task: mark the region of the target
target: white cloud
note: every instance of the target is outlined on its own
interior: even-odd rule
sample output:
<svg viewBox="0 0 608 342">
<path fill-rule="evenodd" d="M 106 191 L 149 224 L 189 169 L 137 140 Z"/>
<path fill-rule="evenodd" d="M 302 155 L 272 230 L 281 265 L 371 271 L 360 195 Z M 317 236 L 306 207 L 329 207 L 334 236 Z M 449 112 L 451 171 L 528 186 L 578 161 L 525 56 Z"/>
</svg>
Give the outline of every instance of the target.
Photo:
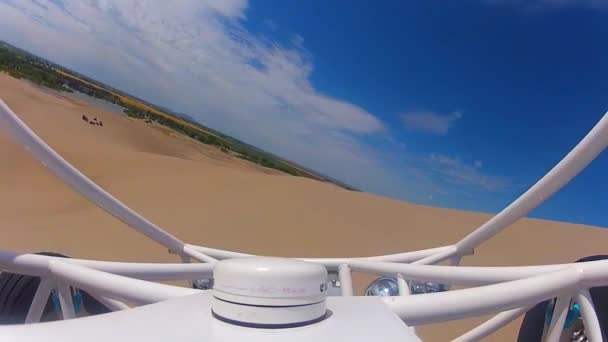
<svg viewBox="0 0 608 342">
<path fill-rule="evenodd" d="M 380 180 L 395 178 L 386 173 L 375 149 L 361 142 L 360 137 L 382 133 L 386 130 L 381 120 L 358 105 L 322 94 L 309 80 L 313 67 L 301 36 L 294 34 L 290 46 L 281 46 L 267 37 L 253 35 L 245 29 L 247 2 L 242 0 L 185 0 L 181 1 L 117 0 L 92 0 L 36 1 L 8 0 L 0 3 L 0 38 L 157 104 L 190 114 L 205 124 L 272 151 L 368 190 L 375 191 L 384 187 Z"/>
<path fill-rule="evenodd" d="M 43 1 L 0 0 L 0 38 L 137 96 L 197 118 L 204 124 L 291 159 L 364 190 L 399 198 L 428 201 L 427 196 L 436 199 L 447 194 L 447 189 L 462 185 L 485 191 L 495 191 L 508 185 L 507 180 L 482 173 L 480 167 L 449 160 L 440 155 L 433 158 L 416 156 L 414 151 L 405 151 L 402 141 L 390 143 L 401 152 L 389 154 L 367 142 L 386 139 L 388 130 L 380 119 L 355 104 L 323 94 L 309 80 L 314 68 L 302 37 L 294 33 L 289 46 L 280 45 L 268 37 L 251 34 L 244 26 L 248 3 L 243 0 L 183 0 L 179 1 L 123 0 L 83 0 Z M 447 133 L 463 113 L 440 114 L 428 113 L 403 113 L 402 122 L 410 128 L 440 135 Z M 404 169 L 397 166 L 415 160 Z"/>
<path fill-rule="evenodd" d="M 448 114 L 443 114 L 432 112 L 412 112 L 401 114 L 400 117 L 402 122 L 407 128 L 433 134 L 442 135 L 446 135 L 456 121 L 462 118 L 462 112 L 455 111 L 455 112 Z"/>
</svg>

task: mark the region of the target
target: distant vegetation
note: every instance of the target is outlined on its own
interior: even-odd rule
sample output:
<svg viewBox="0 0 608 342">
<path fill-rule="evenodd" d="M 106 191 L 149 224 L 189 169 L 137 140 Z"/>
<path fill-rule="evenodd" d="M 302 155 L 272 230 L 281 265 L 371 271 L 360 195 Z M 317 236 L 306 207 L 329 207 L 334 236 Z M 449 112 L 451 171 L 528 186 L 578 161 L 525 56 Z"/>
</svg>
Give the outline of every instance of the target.
<svg viewBox="0 0 608 342">
<path fill-rule="evenodd" d="M 4 48 L 5 49 L 0 49 L 0 70 L 4 71 L 16 78 L 25 78 L 39 85 L 58 90 L 67 90 L 63 88 L 64 81 L 56 73 L 33 60 L 26 58 Z"/>
<path fill-rule="evenodd" d="M 266 152 L 215 131 L 196 122 L 179 117 L 146 102 L 73 72 L 7 44 L 0 42 L 0 70 L 8 73 L 14 77 L 26 79 L 36 84 L 57 90 L 66 91 L 76 91 L 117 104 L 125 108 L 124 112 L 130 117 L 144 120 L 149 123 L 154 122 L 165 126 L 184 134 L 205 144 L 216 146 L 224 153 L 233 153 L 238 157 L 263 166 L 281 171 L 294 176 L 301 176 L 323 181 L 329 180 L 304 168 L 298 167 Z"/>
<path fill-rule="evenodd" d="M 276 159 L 267 153 L 237 142 L 228 137 L 222 136 L 218 133 L 212 132 L 207 128 L 203 127 L 197 128 L 195 123 L 185 123 L 181 120 L 158 114 L 149 110 L 144 110 L 131 105 L 120 104 L 126 107 L 125 113 L 130 117 L 141 119 L 148 121 L 154 121 L 186 135 L 205 144 L 217 146 L 222 151 L 226 153 L 231 151 L 236 152 L 238 157 L 266 167 L 276 169 L 295 176 L 302 176 L 322 180 L 322 179 L 290 165 L 282 161 Z"/>
</svg>

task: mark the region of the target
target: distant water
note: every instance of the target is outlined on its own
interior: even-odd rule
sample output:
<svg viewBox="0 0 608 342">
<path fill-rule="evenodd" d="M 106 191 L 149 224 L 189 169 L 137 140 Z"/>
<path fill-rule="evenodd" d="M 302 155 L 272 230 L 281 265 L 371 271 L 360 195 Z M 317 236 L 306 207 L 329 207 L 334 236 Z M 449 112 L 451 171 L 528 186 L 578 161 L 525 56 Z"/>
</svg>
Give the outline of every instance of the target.
<svg viewBox="0 0 608 342">
<path fill-rule="evenodd" d="M 107 101 L 102 99 L 96 98 L 80 92 L 75 91 L 71 93 L 67 92 L 62 92 L 62 95 L 74 99 L 82 101 L 93 106 L 95 106 L 104 110 L 119 114 L 124 114 L 124 107 Z"/>
</svg>

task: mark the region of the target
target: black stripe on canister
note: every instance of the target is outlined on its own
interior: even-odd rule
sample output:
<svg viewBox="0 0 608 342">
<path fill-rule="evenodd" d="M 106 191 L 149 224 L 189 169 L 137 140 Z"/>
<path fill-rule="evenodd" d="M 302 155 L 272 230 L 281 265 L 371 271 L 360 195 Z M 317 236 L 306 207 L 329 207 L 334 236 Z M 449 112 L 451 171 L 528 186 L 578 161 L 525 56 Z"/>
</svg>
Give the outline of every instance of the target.
<svg viewBox="0 0 608 342">
<path fill-rule="evenodd" d="M 218 297 L 214 295 L 213 298 L 214 298 L 220 301 L 232 304 L 239 305 L 257 307 L 262 307 L 266 308 L 271 307 L 281 308 L 292 307 L 301 307 L 305 306 L 314 305 L 324 302 L 324 300 L 312 303 L 301 304 L 291 305 L 263 305 L 255 304 L 241 303 L 228 300 L 221 298 Z"/>
<path fill-rule="evenodd" d="M 270 324 L 256 323 L 246 322 L 230 319 L 222 316 L 218 314 L 211 310 L 213 317 L 221 321 L 231 324 L 239 326 L 251 328 L 266 329 L 282 329 L 300 327 L 305 326 L 319 322 L 324 320 L 328 316 L 327 312 L 315 319 L 302 322 L 289 323 L 283 324 Z"/>
</svg>

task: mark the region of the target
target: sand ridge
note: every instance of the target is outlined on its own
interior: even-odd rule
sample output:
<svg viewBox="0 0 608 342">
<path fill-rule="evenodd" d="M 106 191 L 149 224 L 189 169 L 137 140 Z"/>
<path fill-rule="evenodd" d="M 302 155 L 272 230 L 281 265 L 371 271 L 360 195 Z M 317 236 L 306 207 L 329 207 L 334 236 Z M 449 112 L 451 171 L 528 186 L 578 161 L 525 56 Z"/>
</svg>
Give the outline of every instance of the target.
<svg viewBox="0 0 608 342">
<path fill-rule="evenodd" d="M 284 256 L 355 256 L 385 254 L 452 244 L 488 219 L 490 215 L 415 205 L 365 193 L 349 191 L 330 184 L 304 178 L 285 175 L 250 163 L 162 127 L 106 111 L 0 73 L 0 97 L 38 134 L 64 157 L 101 186 L 133 208 L 181 239 L 190 243 L 245 252 Z M 135 232 L 73 192 L 36 162 L 0 130 L 0 249 L 28 252 L 55 251 L 82 258 L 157 262 L 178 260 L 163 248 Z M 463 259 L 464 265 L 518 265 L 569 262 L 587 255 L 607 253 L 608 232 L 594 227 L 525 218 L 480 247 L 474 255 Z M 421 327 L 419 331 L 427 341 L 442 341 L 453 338 L 479 320 Z M 489 340 L 513 341 L 518 323 L 492 336 Z M 91 126 L 80 119 L 83 113 L 104 121 L 104 127 Z M 356 284 L 364 286 L 360 277 Z"/>
</svg>

